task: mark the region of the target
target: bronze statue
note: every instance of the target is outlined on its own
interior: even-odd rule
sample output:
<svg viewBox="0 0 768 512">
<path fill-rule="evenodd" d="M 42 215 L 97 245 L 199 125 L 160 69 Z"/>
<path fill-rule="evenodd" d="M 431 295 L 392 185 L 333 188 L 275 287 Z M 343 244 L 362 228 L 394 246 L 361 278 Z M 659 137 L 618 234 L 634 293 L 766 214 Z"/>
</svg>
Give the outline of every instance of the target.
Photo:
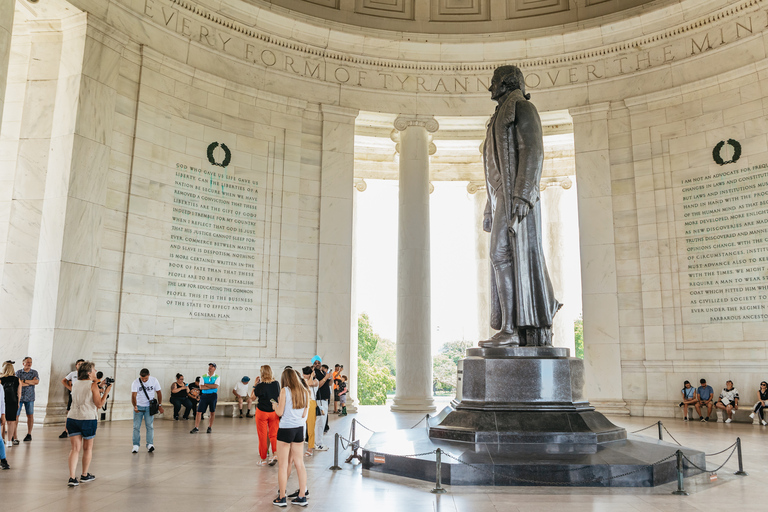
<svg viewBox="0 0 768 512">
<path fill-rule="evenodd" d="M 548 346 L 552 345 L 551 330 L 553 319 L 561 304 L 555 299 L 542 248 L 539 188 L 543 162 L 543 143 L 541 122 L 537 111 L 525 89 L 523 74 L 517 66 L 501 66 L 495 70 L 489 90 L 492 98 L 499 103 L 488 125 L 483 151 L 488 198 L 482 228 L 491 234 L 491 327 L 500 332 L 478 344 L 482 347 L 527 346 Z"/>
</svg>

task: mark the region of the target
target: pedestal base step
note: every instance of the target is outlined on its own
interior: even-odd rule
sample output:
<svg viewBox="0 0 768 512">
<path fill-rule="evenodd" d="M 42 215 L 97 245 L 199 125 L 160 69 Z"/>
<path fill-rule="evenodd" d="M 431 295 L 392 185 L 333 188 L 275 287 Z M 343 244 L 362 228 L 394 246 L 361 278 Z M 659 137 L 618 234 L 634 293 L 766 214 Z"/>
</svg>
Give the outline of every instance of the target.
<svg viewBox="0 0 768 512">
<path fill-rule="evenodd" d="M 375 433 L 363 449 L 363 469 L 434 482 L 436 475 L 435 453 L 431 453 L 438 447 L 443 451 L 441 473 L 442 483 L 449 485 L 536 486 L 633 487 L 650 487 L 669 483 L 676 479 L 676 460 L 674 456 L 677 449 L 682 449 L 688 458 L 701 468 L 706 466 L 703 452 L 632 434 L 625 440 L 597 445 L 595 453 L 548 453 L 548 445 L 509 445 L 451 442 L 429 438 L 426 428 Z M 701 472 L 686 463 L 684 474 L 689 477 Z M 406 456 L 420 453 L 430 453 L 418 457 Z"/>
</svg>

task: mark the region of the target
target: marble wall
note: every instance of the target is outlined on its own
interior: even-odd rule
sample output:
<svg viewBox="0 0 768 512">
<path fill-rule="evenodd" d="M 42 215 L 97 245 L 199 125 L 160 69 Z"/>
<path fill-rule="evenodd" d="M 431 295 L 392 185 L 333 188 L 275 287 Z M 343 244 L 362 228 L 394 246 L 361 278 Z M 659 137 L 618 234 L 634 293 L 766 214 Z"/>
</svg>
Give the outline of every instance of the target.
<svg viewBox="0 0 768 512">
<path fill-rule="evenodd" d="M 744 393 L 768 375 L 761 281 L 767 274 L 762 261 L 762 165 L 768 163 L 765 116 L 768 11 L 760 0 L 683 0 L 652 2 L 624 16 L 598 17 L 554 29 L 495 33 L 481 41 L 469 33 L 422 37 L 295 16 L 239 0 L 56 0 L 57 12 L 24 8 L 16 11 L 5 98 L 0 143 L 0 324 L 3 351 L 16 358 L 32 355 L 44 378 L 49 420 L 61 417 L 64 395 L 58 381 L 77 357 L 94 358 L 124 383 L 146 364 L 165 383 L 178 369 L 193 377 L 215 356 L 226 387 L 264 362 L 298 364 L 316 353 L 349 364 L 353 356 L 352 259 L 354 119 L 358 111 L 435 116 L 488 116 L 494 109 L 486 90 L 492 70 L 501 63 L 519 63 L 539 112 L 568 110 L 573 118 L 588 396 L 599 408 L 616 413 L 672 415 L 682 381 L 704 377 L 717 386 L 730 377 Z M 179 198 L 177 163 L 201 173 L 224 170 L 206 156 L 211 142 L 225 143 L 233 155 L 223 180 L 240 177 L 260 184 L 254 195 L 258 221 L 250 246 L 260 267 L 244 294 L 256 297 L 252 311 L 231 318 L 194 316 L 196 306 L 168 305 L 174 245 L 205 243 L 174 240 L 174 200 Z M 116 417 L 126 416 L 127 387 L 116 392 Z M 0 51 L 7 20 L 8 0 L 0 2 Z M 706 202 L 695 204 L 700 181 Z M 708 275 L 732 267 L 735 274 Z M 220 144 L 213 160 L 223 163 Z"/>
</svg>

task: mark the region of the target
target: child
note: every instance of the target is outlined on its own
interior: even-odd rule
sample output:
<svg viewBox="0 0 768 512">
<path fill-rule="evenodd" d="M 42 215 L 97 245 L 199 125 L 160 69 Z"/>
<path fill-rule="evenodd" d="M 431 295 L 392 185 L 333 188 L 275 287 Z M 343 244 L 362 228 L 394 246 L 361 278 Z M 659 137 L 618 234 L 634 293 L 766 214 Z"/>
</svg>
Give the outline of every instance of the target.
<svg viewBox="0 0 768 512">
<path fill-rule="evenodd" d="M 341 382 L 339 385 L 339 399 L 342 409 L 340 415 L 343 416 L 347 415 L 346 405 L 347 391 L 347 379 L 346 375 L 341 377 Z"/>
</svg>

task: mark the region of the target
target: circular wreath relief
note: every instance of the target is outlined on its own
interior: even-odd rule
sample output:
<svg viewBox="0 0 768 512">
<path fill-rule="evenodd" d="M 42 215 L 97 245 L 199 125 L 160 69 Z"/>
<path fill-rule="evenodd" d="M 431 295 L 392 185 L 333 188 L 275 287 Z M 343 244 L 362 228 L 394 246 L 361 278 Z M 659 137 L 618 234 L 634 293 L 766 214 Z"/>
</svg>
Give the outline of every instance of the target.
<svg viewBox="0 0 768 512">
<path fill-rule="evenodd" d="M 726 141 L 721 141 L 714 147 L 713 152 L 713 158 L 716 163 L 722 166 L 727 164 L 734 163 L 739 160 L 742 150 L 740 143 L 733 139 L 729 139 Z M 727 161 L 724 161 L 721 156 L 720 153 L 722 149 L 726 143 L 732 147 L 734 151 L 731 159 Z"/>
<path fill-rule="evenodd" d="M 225 144 L 216 142 L 212 142 L 207 149 L 207 157 L 210 163 L 215 166 L 220 166 L 226 168 L 229 164 L 231 160 L 231 152 Z M 216 162 L 213 152 L 219 145 L 226 155 L 221 163 Z"/>
</svg>

